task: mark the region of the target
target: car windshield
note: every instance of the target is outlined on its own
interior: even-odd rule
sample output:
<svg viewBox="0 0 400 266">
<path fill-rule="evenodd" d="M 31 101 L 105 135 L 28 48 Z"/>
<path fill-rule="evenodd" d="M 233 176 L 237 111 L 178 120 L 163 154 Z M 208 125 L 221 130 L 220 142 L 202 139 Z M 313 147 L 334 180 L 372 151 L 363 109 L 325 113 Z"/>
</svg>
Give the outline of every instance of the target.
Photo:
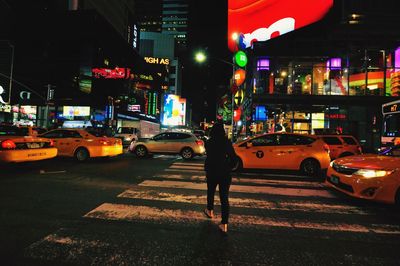
<svg viewBox="0 0 400 266">
<path fill-rule="evenodd" d="M 29 134 L 29 129 L 27 128 L 20 128 L 12 126 L 0 126 L 0 136 L 28 136 Z"/>
<path fill-rule="evenodd" d="M 100 128 L 94 128 L 92 129 L 86 129 L 87 132 L 92 135 L 96 137 L 103 137 L 107 136 L 106 132 L 104 132 L 106 131 Z"/>
<path fill-rule="evenodd" d="M 134 129 L 132 128 L 119 128 L 119 133 L 124 134 L 132 134 L 134 133 Z"/>
<path fill-rule="evenodd" d="M 396 145 L 396 146 L 389 147 L 379 152 L 379 156 L 380 155 L 395 157 L 400 157 L 400 145 Z"/>
</svg>

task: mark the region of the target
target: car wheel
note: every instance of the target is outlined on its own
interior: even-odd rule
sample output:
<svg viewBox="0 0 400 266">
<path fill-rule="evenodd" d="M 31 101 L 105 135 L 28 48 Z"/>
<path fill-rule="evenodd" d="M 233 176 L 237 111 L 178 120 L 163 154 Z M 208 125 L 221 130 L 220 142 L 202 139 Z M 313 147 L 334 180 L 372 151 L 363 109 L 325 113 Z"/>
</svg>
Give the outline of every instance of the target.
<svg viewBox="0 0 400 266">
<path fill-rule="evenodd" d="M 238 156 L 235 161 L 234 166 L 233 165 L 232 171 L 239 172 L 242 170 L 243 170 L 243 163 L 242 161 Z"/>
<path fill-rule="evenodd" d="M 182 158 L 186 160 L 191 159 L 193 158 L 194 154 L 193 155 L 193 150 L 190 148 L 184 148 L 181 152 L 181 154 Z"/>
<path fill-rule="evenodd" d="M 303 174 L 307 175 L 308 176 L 317 176 L 320 174 L 321 170 L 320 165 L 318 161 L 314 159 L 305 159 L 301 164 L 300 168 Z"/>
<path fill-rule="evenodd" d="M 340 158 L 353 155 L 355 154 L 347 152 L 346 153 L 340 154 L 339 157 Z"/>
<path fill-rule="evenodd" d="M 148 152 L 146 147 L 142 145 L 138 146 L 135 149 L 135 155 L 138 157 L 143 158 L 147 156 Z"/>
<path fill-rule="evenodd" d="M 78 148 L 75 153 L 75 159 L 80 162 L 86 161 L 90 156 L 89 151 L 85 148 Z"/>
</svg>

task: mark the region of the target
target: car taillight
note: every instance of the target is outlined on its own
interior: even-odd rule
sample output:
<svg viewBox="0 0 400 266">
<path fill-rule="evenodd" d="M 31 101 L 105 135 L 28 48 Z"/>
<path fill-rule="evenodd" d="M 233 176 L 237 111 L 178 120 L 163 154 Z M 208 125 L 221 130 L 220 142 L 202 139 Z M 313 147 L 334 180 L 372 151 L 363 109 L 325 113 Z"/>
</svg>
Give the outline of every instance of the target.
<svg viewBox="0 0 400 266">
<path fill-rule="evenodd" d="M 361 146 L 357 146 L 357 148 L 360 154 L 362 154 L 362 150 Z"/>
<path fill-rule="evenodd" d="M 324 144 L 323 147 L 325 151 L 329 154 L 330 153 L 330 149 L 328 144 Z"/>
<path fill-rule="evenodd" d="M 103 145 L 108 145 L 109 143 L 109 141 L 105 139 L 101 139 L 100 138 L 99 143 Z"/>
<path fill-rule="evenodd" d="M 196 140 L 196 144 L 200 146 L 205 144 L 204 143 L 202 140 L 201 140 Z"/>
<path fill-rule="evenodd" d="M 1 147 L 4 149 L 14 149 L 16 148 L 16 144 L 11 140 L 6 140 L 1 142 Z"/>
<path fill-rule="evenodd" d="M 50 139 L 49 145 L 50 147 L 54 147 L 54 141 Z"/>
<path fill-rule="evenodd" d="M 116 144 L 122 144 L 122 140 L 118 138 L 114 139 L 116 140 Z"/>
</svg>

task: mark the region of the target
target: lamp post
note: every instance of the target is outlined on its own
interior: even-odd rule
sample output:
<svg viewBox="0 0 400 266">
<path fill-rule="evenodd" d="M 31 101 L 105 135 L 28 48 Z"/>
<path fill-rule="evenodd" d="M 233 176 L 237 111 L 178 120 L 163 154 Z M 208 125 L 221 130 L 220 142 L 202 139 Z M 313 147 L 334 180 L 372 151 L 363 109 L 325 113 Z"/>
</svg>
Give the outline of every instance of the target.
<svg viewBox="0 0 400 266">
<path fill-rule="evenodd" d="M 207 61 L 207 56 L 203 51 L 199 51 L 195 53 L 195 61 L 201 64 Z M 233 129 L 234 127 L 234 103 L 235 105 L 234 98 L 234 94 L 232 91 L 231 102 L 231 115 L 232 139 L 233 142 L 234 138 Z M 221 62 L 229 65 L 232 66 L 232 79 L 234 79 L 235 68 L 235 64 L 232 62 L 227 61 L 220 58 L 213 57 L 211 58 Z M 232 58 L 232 61 L 234 61 L 234 58 Z"/>
</svg>

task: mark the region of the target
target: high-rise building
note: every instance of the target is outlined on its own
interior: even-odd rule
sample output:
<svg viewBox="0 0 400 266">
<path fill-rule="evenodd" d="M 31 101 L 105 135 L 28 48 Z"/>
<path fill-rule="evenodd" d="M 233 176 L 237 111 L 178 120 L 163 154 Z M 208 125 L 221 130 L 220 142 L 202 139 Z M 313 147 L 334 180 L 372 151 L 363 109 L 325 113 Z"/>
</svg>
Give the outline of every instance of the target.
<svg viewBox="0 0 400 266">
<path fill-rule="evenodd" d="M 175 44 L 178 53 L 187 49 L 187 42 L 189 7 L 189 0 L 163 0 L 162 13 L 162 33 L 174 36 L 175 40 Z"/>
<path fill-rule="evenodd" d="M 136 0 L 135 3 L 135 13 L 140 29 L 140 31 L 145 32 L 162 32 L 162 0 L 155 0 L 151 1 L 145 0 Z"/>
</svg>

